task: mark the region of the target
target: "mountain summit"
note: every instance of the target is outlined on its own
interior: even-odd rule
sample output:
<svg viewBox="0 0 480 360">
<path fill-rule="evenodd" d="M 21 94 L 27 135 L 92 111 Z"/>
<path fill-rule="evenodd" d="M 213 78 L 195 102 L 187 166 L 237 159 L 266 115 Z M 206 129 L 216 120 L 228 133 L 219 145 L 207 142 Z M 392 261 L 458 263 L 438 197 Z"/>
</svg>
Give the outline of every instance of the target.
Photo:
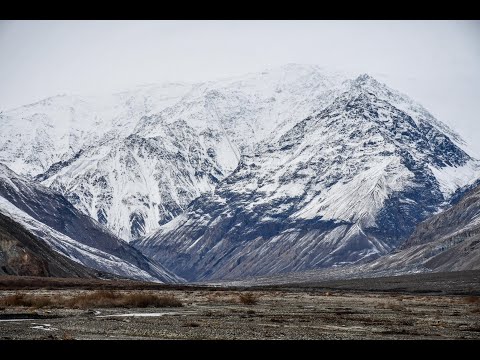
<svg viewBox="0 0 480 360">
<path fill-rule="evenodd" d="M 189 280 L 229 279 L 334 266 L 365 261 L 381 256 L 401 244 L 413 231 L 417 223 L 439 210 L 459 186 L 470 182 L 479 176 L 479 163 L 462 149 L 464 144 L 458 135 L 437 120 L 422 107 L 404 95 L 389 88 L 366 74 L 344 82 L 332 94 L 331 101 L 293 126 L 276 139 L 258 144 L 253 153 L 243 155 L 236 170 L 219 183 L 213 194 L 206 194 L 192 202 L 186 212 L 135 245 L 148 255 L 166 262 L 167 266 Z"/>
</svg>

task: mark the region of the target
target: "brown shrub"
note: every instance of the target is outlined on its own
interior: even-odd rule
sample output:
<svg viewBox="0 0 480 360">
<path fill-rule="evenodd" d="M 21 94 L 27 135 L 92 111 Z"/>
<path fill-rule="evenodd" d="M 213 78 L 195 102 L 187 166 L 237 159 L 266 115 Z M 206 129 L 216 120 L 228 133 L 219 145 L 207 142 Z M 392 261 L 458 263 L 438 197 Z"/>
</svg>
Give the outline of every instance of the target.
<svg viewBox="0 0 480 360">
<path fill-rule="evenodd" d="M 70 332 L 66 331 L 65 331 L 62 336 L 62 340 L 74 340 L 74 338 L 72 334 Z"/>
<path fill-rule="evenodd" d="M 207 296 L 207 300 L 210 301 L 216 301 L 224 295 L 219 292 L 212 292 L 214 293 L 209 293 Z"/>
<path fill-rule="evenodd" d="M 37 296 L 17 293 L 16 294 L 7 296 L 0 299 L 0 304 L 5 307 L 10 307 L 14 306 L 27 307 L 41 308 L 45 307 L 52 306 L 52 298 L 45 296 Z"/>
<path fill-rule="evenodd" d="M 180 300 L 179 300 L 172 295 L 160 296 L 149 294 L 131 294 L 125 299 L 128 305 L 132 305 L 135 307 L 181 307 L 183 306 Z"/>
<path fill-rule="evenodd" d="M 0 299 L 0 305 L 7 306 L 17 306 L 41 308 L 46 307 L 88 308 L 92 307 L 95 308 L 121 307 L 126 308 L 164 307 L 179 307 L 183 306 L 181 302 L 172 295 L 162 296 L 157 295 L 140 293 L 125 294 L 102 290 L 91 293 L 77 295 L 70 298 L 58 297 L 51 297 L 32 295 L 20 294 L 16 294 L 4 297 Z"/>
<path fill-rule="evenodd" d="M 212 302 L 222 303 L 233 304 L 238 304 L 239 300 L 238 301 L 238 296 L 237 294 L 233 294 L 229 292 L 214 292 L 214 293 L 207 295 L 207 301 Z"/>
<path fill-rule="evenodd" d="M 179 307 L 183 306 L 181 302 L 172 295 L 160 296 L 151 294 L 139 293 L 126 294 L 116 293 L 112 291 L 105 291 L 101 290 L 93 293 L 80 295 L 72 298 L 67 302 L 67 306 L 74 308 L 85 308 L 90 307 L 103 308 L 114 307 L 135 308 L 158 307 Z"/>
<path fill-rule="evenodd" d="M 388 303 L 387 306 L 387 308 L 395 311 L 402 311 L 406 310 L 406 307 L 403 305 L 392 303 Z"/>
<path fill-rule="evenodd" d="M 188 322 L 184 324 L 184 327 L 200 327 L 200 324 L 196 322 Z"/>
<path fill-rule="evenodd" d="M 473 304 L 478 303 L 480 303 L 480 296 L 468 296 L 464 298 L 464 301 L 467 303 Z"/>
<path fill-rule="evenodd" d="M 70 298 L 65 301 L 65 306 L 71 308 L 76 308 L 99 307 L 107 307 L 111 304 L 111 307 L 116 307 L 119 305 L 115 306 L 113 305 L 117 296 L 111 291 L 100 290 L 92 293 L 79 294 Z"/>
<path fill-rule="evenodd" d="M 258 302 L 258 298 L 255 294 L 249 293 L 239 294 L 239 302 L 245 305 L 254 305 Z"/>
<path fill-rule="evenodd" d="M 1 305 L 6 307 L 11 306 L 24 306 L 24 295 L 17 293 L 16 294 L 3 297 L 0 301 Z"/>
</svg>

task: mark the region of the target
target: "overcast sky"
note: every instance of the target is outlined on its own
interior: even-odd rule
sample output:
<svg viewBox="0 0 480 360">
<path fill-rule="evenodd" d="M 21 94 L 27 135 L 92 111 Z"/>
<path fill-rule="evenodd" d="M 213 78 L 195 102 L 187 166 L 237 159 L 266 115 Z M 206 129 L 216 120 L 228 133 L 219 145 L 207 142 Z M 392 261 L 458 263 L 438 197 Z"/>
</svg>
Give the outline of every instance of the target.
<svg viewBox="0 0 480 360">
<path fill-rule="evenodd" d="M 480 121 L 477 110 L 480 106 L 480 21 L 0 21 L 0 111 L 36 101 L 60 93 L 92 94 L 122 90 L 139 84 L 168 81 L 202 81 L 257 71 L 289 63 L 314 64 L 357 73 L 368 73 L 390 86 L 406 93 L 420 102 L 438 118 L 459 132 L 472 146 L 480 157 Z"/>
</svg>

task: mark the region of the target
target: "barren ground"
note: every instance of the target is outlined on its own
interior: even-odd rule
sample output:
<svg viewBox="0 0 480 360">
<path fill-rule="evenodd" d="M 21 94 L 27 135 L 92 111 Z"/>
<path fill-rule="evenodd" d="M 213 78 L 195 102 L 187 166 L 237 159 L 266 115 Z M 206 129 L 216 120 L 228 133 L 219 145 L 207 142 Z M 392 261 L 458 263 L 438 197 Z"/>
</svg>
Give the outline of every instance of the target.
<svg viewBox="0 0 480 360">
<path fill-rule="evenodd" d="M 183 303 L 183 307 L 171 308 L 99 308 L 91 307 L 76 309 L 48 307 L 24 307 L 13 305 L 0 307 L 0 339 L 480 339 L 480 321 L 479 272 L 465 272 L 453 274 L 439 274 L 417 275 L 379 279 L 354 280 L 274 287 L 240 288 L 227 288 L 192 286 L 170 286 L 124 281 L 111 281 L 25 278 L 7 277 L 0 278 L 0 298 L 14 294 L 28 294 L 58 298 L 90 293 L 100 288 L 113 289 L 120 294 L 143 293 L 159 295 L 172 295 Z M 240 302 L 240 294 L 252 294 L 256 301 L 253 305 Z"/>
<path fill-rule="evenodd" d="M 319 284 L 300 287 L 241 289 L 227 289 L 192 287 L 148 289 L 120 289 L 118 293 L 149 293 L 159 295 L 172 295 L 183 303 L 184 307 L 172 308 L 90 308 L 72 309 L 44 307 L 39 309 L 16 306 L 4 306 L 0 311 L 0 339 L 480 339 L 480 298 L 476 295 L 478 287 L 469 283 L 468 288 L 471 294 L 442 294 L 425 292 L 383 291 L 369 289 L 359 292 L 357 283 L 353 282 L 355 289 L 345 289 L 345 282 L 335 290 L 335 284 L 329 283 L 329 288 L 322 288 Z M 68 297 L 95 291 L 76 288 L 60 288 L 54 289 L 0 290 L 0 298 L 17 293 L 61 297 Z M 255 304 L 242 304 L 239 294 L 252 293 L 257 300 Z M 436 282 L 441 282 L 442 278 L 437 276 Z M 412 281 L 407 277 L 405 281 Z"/>
</svg>

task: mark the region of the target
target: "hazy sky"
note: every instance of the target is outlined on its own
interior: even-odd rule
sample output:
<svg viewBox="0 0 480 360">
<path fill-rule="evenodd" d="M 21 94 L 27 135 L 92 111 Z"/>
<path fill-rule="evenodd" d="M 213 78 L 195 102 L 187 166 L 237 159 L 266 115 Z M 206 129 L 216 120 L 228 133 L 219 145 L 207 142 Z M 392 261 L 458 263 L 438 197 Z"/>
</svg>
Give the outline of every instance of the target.
<svg viewBox="0 0 480 360">
<path fill-rule="evenodd" d="M 170 81 L 200 81 L 257 71 L 289 63 L 313 64 L 360 73 L 366 72 L 392 87 L 406 93 L 420 102 L 438 118 L 457 130 L 472 146 L 480 157 L 480 121 L 477 110 L 480 106 L 480 21 L 0 21 L 0 111 L 32 102 L 61 93 L 76 93 L 91 94 L 121 90 L 143 83 Z"/>
</svg>

